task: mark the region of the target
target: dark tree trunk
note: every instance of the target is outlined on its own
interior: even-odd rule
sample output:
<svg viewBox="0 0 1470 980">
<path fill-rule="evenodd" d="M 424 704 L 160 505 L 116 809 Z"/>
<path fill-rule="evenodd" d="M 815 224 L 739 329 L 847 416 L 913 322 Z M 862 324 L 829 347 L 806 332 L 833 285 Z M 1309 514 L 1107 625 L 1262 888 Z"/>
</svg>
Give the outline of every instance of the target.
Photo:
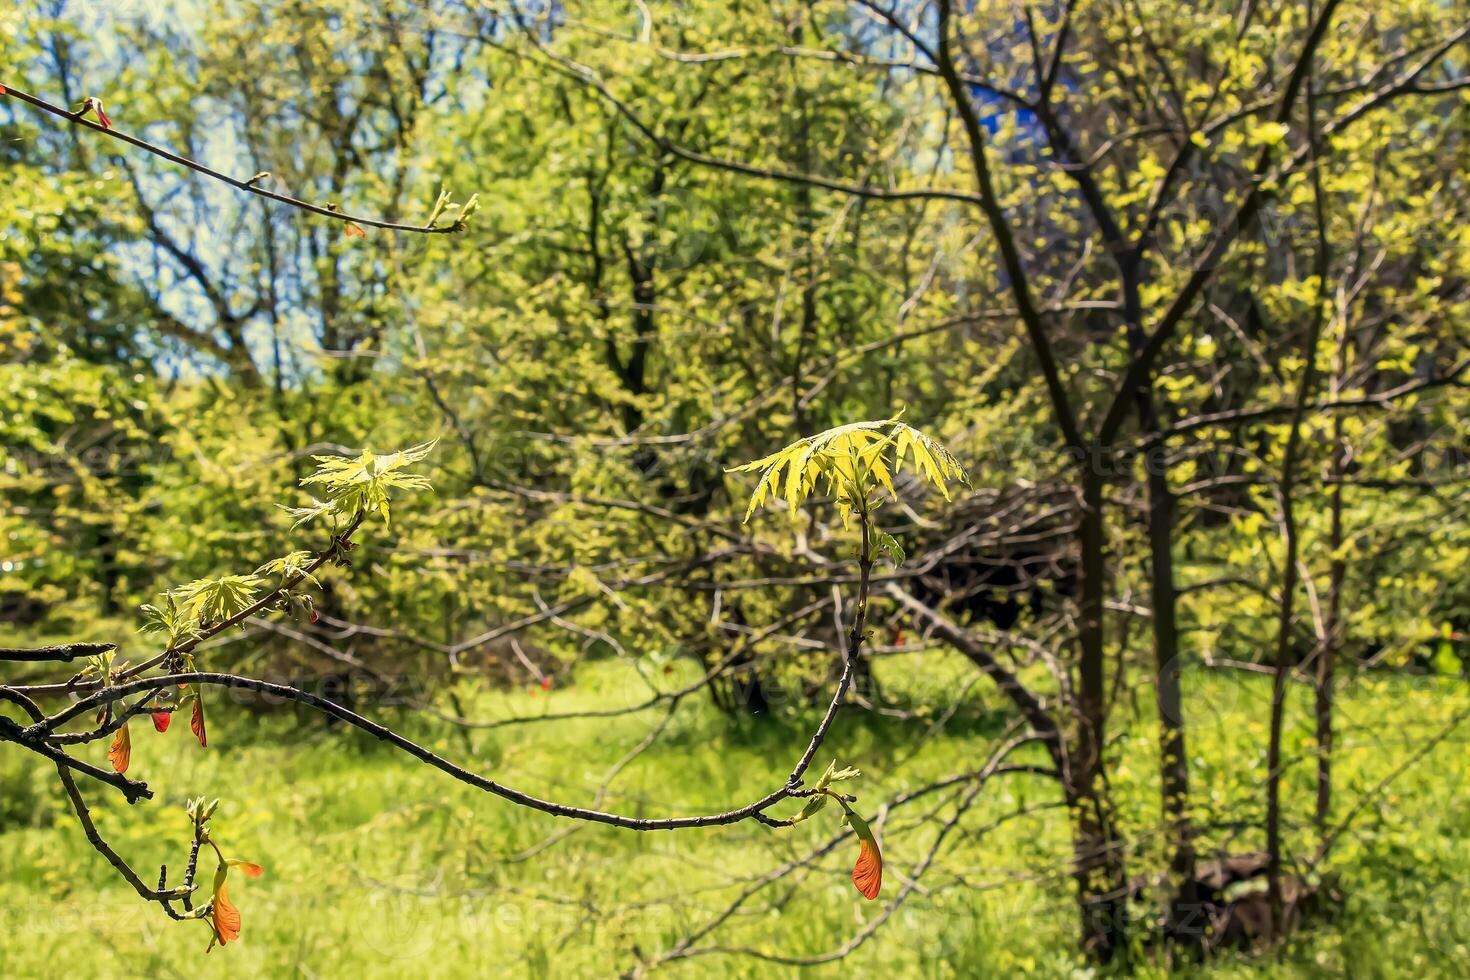
<svg viewBox="0 0 1470 980">
<path fill-rule="evenodd" d="M 1187 936 L 1183 932 L 1189 922 L 1197 919 L 1199 897 L 1197 884 L 1194 830 L 1190 813 L 1189 769 L 1182 708 L 1181 669 L 1172 548 L 1174 500 L 1168 485 L 1167 474 L 1149 467 L 1149 528 L 1156 696 L 1160 730 L 1160 780 L 1163 812 L 1168 830 L 1168 844 L 1172 851 L 1170 869 L 1175 888 L 1168 921 L 1169 932 L 1177 939 L 1204 940 L 1203 931 Z"/>
<path fill-rule="evenodd" d="M 1081 512 L 1079 518 L 1079 682 L 1077 714 L 1065 790 L 1073 828 L 1073 872 L 1078 890 L 1082 948 L 1091 956 L 1107 962 L 1125 947 L 1126 937 L 1126 878 L 1123 855 L 1104 778 L 1103 753 L 1106 725 L 1104 602 L 1106 591 L 1102 478 L 1085 459 L 1081 475 Z"/>
<path fill-rule="evenodd" d="M 1171 878 L 1175 886 L 1165 930 L 1177 940 L 1204 941 L 1202 930 L 1187 936 L 1184 931 L 1197 920 L 1199 901 L 1193 828 L 1190 814 L 1189 776 L 1183 713 L 1177 602 L 1172 548 L 1175 525 L 1175 501 L 1169 486 L 1166 459 L 1162 446 L 1144 456 L 1147 492 L 1147 527 L 1150 555 L 1150 582 L 1157 714 L 1159 721 L 1160 779 L 1162 812 L 1167 828 Z M 1140 265 L 1133 259 L 1121 264 L 1125 313 L 1130 350 L 1137 354 L 1145 343 L 1139 287 Z M 1160 429 L 1152 385 L 1141 387 L 1134 396 L 1141 433 L 1148 437 Z"/>
<path fill-rule="evenodd" d="M 1325 828 L 1330 811 L 1332 787 L 1333 713 L 1336 662 L 1341 640 L 1341 602 L 1346 565 L 1339 553 L 1343 542 L 1343 493 L 1342 478 L 1346 455 L 1340 416 L 1334 419 L 1333 453 L 1329 470 L 1334 480 L 1330 503 L 1329 549 L 1332 556 L 1329 567 L 1329 594 L 1315 684 L 1315 732 L 1318 752 L 1315 821 L 1319 830 Z"/>
</svg>

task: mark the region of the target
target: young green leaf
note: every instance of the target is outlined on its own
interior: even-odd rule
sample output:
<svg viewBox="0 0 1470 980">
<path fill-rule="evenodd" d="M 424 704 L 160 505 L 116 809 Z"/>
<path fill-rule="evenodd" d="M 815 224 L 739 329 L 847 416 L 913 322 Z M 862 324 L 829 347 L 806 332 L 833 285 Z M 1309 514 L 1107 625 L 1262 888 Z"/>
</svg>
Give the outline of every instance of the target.
<svg viewBox="0 0 1470 980">
<path fill-rule="evenodd" d="M 212 579 L 199 579 L 171 590 L 170 597 L 176 597 L 184 612 L 196 623 L 224 621 L 238 614 L 251 605 L 260 588 L 267 583 L 256 575 L 227 575 Z"/>
<path fill-rule="evenodd" d="M 731 468 L 726 472 L 757 472 L 761 474 L 750 498 L 744 518 L 745 523 L 769 499 L 781 495 L 792 513 L 822 484 L 835 500 L 845 523 L 855 509 L 869 507 L 869 493 L 885 490 L 892 499 L 898 496 L 892 478 L 907 455 L 923 478 L 949 497 L 948 482 L 968 482 L 964 471 L 953 455 L 935 441 L 895 418 L 846 424 L 800 440 L 768 456 Z"/>
<path fill-rule="evenodd" d="M 886 532 L 878 531 L 875 536 L 876 540 L 875 550 L 878 554 L 887 556 L 895 568 L 902 565 L 906 557 L 905 551 L 894 536 Z"/>
<path fill-rule="evenodd" d="M 313 585 L 320 586 L 320 582 L 306 570 L 316 557 L 313 553 L 306 551 L 294 551 L 282 557 L 265 563 L 256 569 L 256 576 L 272 575 L 277 576 L 282 583 L 300 581 L 309 582 Z"/>
<path fill-rule="evenodd" d="M 366 451 L 356 457 L 336 456 L 313 456 L 319 469 L 301 481 L 303 486 L 315 485 L 324 488 L 328 498 L 326 502 L 316 501 L 309 508 L 287 509 L 298 518 L 297 524 L 328 514 L 345 517 L 379 513 L 387 526 L 391 521 L 389 490 L 426 490 L 431 488 L 428 478 L 406 470 L 410 465 L 423 460 L 435 446 L 436 442 L 428 442 L 392 454 L 378 455 Z"/>
<path fill-rule="evenodd" d="M 801 811 L 792 820 L 793 824 L 804 821 L 822 810 L 826 805 L 829 798 L 827 794 L 821 793 L 809 798 Z"/>
</svg>

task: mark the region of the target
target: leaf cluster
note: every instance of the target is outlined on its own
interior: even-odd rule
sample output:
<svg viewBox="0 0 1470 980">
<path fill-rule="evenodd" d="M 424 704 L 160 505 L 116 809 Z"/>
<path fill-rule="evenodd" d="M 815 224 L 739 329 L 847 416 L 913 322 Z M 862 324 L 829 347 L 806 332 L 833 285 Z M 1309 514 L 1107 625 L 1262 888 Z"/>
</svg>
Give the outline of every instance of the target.
<svg viewBox="0 0 1470 980">
<path fill-rule="evenodd" d="M 313 499 L 309 506 L 285 509 L 295 520 L 292 528 L 324 517 L 336 523 L 343 519 L 354 519 L 376 513 L 381 515 L 386 526 L 391 523 L 389 490 L 427 490 L 432 488 L 427 477 L 407 470 L 410 465 L 424 460 L 436 445 L 432 440 L 392 454 L 379 455 L 366 451 L 356 457 L 329 455 L 313 456 L 319 469 L 301 481 L 303 486 L 319 486 L 325 493 L 325 499 Z"/>
<path fill-rule="evenodd" d="M 859 422 L 838 426 L 800 440 L 768 456 L 731 468 L 730 472 L 760 472 L 760 479 L 753 491 L 744 518 L 745 523 L 768 498 L 784 497 L 792 514 L 822 483 L 836 502 L 845 524 L 855 510 L 867 511 L 877 503 L 871 495 L 879 487 L 897 500 L 893 479 L 907 458 L 922 480 L 935 487 L 949 500 L 949 481 L 968 485 L 968 475 L 955 457 L 943 445 L 895 417 L 883 420 Z"/>
</svg>

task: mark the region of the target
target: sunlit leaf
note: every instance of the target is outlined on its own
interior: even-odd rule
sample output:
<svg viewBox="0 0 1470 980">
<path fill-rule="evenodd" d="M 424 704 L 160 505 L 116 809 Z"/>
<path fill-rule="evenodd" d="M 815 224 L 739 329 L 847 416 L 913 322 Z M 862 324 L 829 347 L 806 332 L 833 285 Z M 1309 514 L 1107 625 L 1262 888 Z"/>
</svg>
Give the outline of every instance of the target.
<svg viewBox="0 0 1470 980">
<path fill-rule="evenodd" d="M 768 456 L 731 468 L 727 472 L 757 472 L 761 474 L 749 500 L 744 519 L 747 523 L 757 509 L 779 491 L 793 515 L 821 482 L 836 501 L 844 519 L 865 501 L 870 490 L 878 488 L 897 498 L 893 477 L 907 455 L 922 477 L 949 498 L 949 482 L 967 483 L 967 476 L 955 457 L 944 447 L 896 418 L 846 424 L 798 441 Z"/>
<path fill-rule="evenodd" d="M 222 622 L 242 612 L 253 603 L 260 588 L 267 583 L 256 575 L 227 575 L 212 579 L 199 579 L 171 590 L 170 595 L 177 598 L 179 605 L 198 622 Z"/>
<path fill-rule="evenodd" d="M 282 557 L 267 562 L 256 569 L 256 576 L 273 575 L 279 578 L 283 583 L 304 581 L 320 587 L 320 582 L 306 570 L 317 557 L 312 553 L 307 551 L 294 551 Z"/>
<path fill-rule="evenodd" d="M 427 478 L 407 470 L 410 465 L 425 459 L 437 443 L 427 442 L 396 453 L 381 455 L 365 452 L 356 457 L 338 456 L 313 456 L 319 469 L 301 481 L 303 486 L 321 486 L 328 495 L 327 502 L 314 501 L 312 507 L 291 511 L 299 517 L 297 523 L 327 514 L 346 517 L 379 513 L 387 525 L 391 521 L 389 490 L 429 490 L 431 486 Z"/>
</svg>

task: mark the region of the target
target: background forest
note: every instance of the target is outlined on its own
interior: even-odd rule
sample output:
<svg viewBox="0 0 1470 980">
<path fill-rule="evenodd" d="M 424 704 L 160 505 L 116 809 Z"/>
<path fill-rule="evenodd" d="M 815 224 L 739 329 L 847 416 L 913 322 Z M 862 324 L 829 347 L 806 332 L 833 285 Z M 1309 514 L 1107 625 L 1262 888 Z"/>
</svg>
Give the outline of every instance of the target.
<svg viewBox="0 0 1470 980">
<path fill-rule="evenodd" d="M 1470 969 L 1469 584 L 1470 10 L 1463 1 L 773 0 L 432 0 L 27 0 L 0 16 L 0 965 L 6 975 L 730 975 L 889 973 L 905 976 L 1464 976 Z M 838 425 L 900 417 L 954 453 L 968 486 L 901 464 L 874 517 L 791 469 L 745 520 L 760 474 L 730 469 Z M 205 921 L 182 925 L 151 869 L 201 850 L 199 795 L 219 801 L 210 832 L 266 874 L 229 884 L 244 936 L 220 949 L 218 885 Z M 429 444 L 391 498 L 312 517 L 321 459 Z M 106 692 L 146 669 L 177 677 L 128 710 L 209 708 L 208 733 L 132 719 L 129 760 L 117 761 L 124 702 Z M 498 784 L 623 821 L 557 816 L 451 774 L 321 703 L 325 700 Z M 860 769 L 836 805 L 791 825 L 831 759 Z M 867 838 L 882 848 L 883 892 L 869 902 L 848 877 Z M 38 646 L 116 643 L 92 675 Z M 646 833 L 637 821 L 730 812 L 775 793 L 720 824 Z M 85 697 L 64 730 L 37 720 Z M 198 615 L 185 629 L 164 621 L 178 602 Z M 216 858 L 199 860 L 201 909 Z"/>
</svg>

